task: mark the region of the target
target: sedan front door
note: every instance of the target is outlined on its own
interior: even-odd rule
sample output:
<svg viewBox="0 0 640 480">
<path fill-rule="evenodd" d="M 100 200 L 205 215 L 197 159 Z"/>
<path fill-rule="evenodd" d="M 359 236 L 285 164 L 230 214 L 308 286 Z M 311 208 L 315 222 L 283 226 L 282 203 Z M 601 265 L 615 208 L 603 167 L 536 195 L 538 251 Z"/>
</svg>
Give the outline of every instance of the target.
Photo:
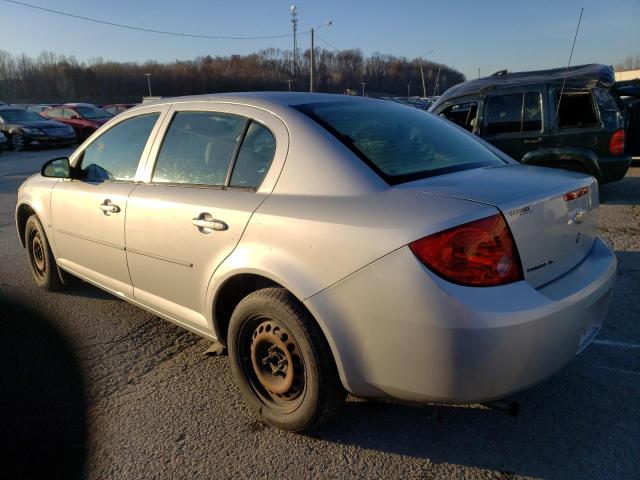
<svg viewBox="0 0 640 480">
<path fill-rule="evenodd" d="M 113 125 L 71 160 L 75 172 L 73 180 L 61 180 L 53 188 L 51 204 L 54 236 L 59 266 L 121 295 L 131 297 L 133 292 L 127 267 L 125 249 L 125 216 L 128 198 L 136 185 L 136 177 L 141 160 L 148 154 L 155 129 L 162 111 L 150 109 Z"/>
</svg>

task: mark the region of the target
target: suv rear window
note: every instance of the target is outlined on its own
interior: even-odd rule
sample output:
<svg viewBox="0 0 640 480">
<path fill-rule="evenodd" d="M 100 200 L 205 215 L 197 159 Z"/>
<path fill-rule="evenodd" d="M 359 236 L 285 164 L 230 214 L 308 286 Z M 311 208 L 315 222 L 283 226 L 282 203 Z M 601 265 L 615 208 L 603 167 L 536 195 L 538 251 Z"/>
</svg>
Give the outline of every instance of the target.
<svg viewBox="0 0 640 480">
<path fill-rule="evenodd" d="M 599 126 L 599 120 L 595 111 L 593 99 L 589 91 L 566 91 L 562 94 L 558 111 L 558 128 L 562 129 L 569 128 L 581 128 L 595 126 Z M 556 103 L 560 97 L 560 92 L 556 91 Z"/>
<path fill-rule="evenodd" d="M 391 185 L 440 174 L 486 166 L 501 165 L 506 163 L 473 137 L 462 132 L 455 126 L 429 113 L 410 107 L 402 106 L 393 102 L 352 100 L 299 105 L 294 107 L 319 123 L 343 143 Z"/>
</svg>

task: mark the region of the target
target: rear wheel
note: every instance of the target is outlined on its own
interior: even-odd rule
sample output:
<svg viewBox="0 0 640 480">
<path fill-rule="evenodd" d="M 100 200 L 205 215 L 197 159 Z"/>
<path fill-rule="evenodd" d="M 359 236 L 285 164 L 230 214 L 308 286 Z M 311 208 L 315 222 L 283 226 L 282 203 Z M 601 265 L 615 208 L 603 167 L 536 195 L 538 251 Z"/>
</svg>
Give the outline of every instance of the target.
<svg viewBox="0 0 640 480">
<path fill-rule="evenodd" d="M 11 135 L 11 146 L 13 150 L 13 151 L 18 152 L 23 150 L 25 145 L 24 137 L 23 136 L 20 132 L 17 132 Z"/>
<path fill-rule="evenodd" d="M 299 302 L 284 288 L 267 288 L 251 293 L 241 301 L 233 312 L 229 326 L 228 343 L 232 369 L 245 400 L 263 421 L 287 430 L 300 431 L 312 429 L 329 419 L 344 401 L 346 393 L 342 387 L 330 349 L 319 327 Z"/>
<path fill-rule="evenodd" d="M 61 290 L 65 285 L 62 279 L 41 223 L 35 213 L 27 221 L 25 229 L 25 242 L 31 270 L 32 274 L 37 285 L 42 288 L 51 291 Z"/>
</svg>

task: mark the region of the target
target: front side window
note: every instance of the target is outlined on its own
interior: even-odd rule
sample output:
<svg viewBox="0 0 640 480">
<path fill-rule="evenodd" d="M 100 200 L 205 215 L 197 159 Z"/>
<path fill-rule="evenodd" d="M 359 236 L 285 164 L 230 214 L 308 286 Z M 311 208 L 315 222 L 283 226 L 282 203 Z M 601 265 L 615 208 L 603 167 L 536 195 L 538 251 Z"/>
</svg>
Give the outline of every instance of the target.
<svg viewBox="0 0 640 480">
<path fill-rule="evenodd" d="M 116 180 L 125 181 L 134 179 L 140 158 L 153 128 L 159 116 L 159 112 L 130 118 L 114 126 L 101 135 L 85 149 L 81 163 L 81 179 L 92 182 L 98 182 L 106 180 Z"/>
<path fill-rule="evenodd" d="M 473 132 L 476 125 L 476 120 L 478 108 L 478 104 L 475 102 L 468 102 L 450 106 L 443 111 L 440 115 L 444 117 L 469 131 Z"/>
<path fill-rule="evenodd" d="M 454 126 L 429 113 L 390 102 L 351 100 L 298 105 L 294 107 L 320 124 L 350 149 L 386 181 L 392 185 L 435 175 L 485 166 L 505 164 L 500 158 L 472 136 L 460 131 Z"/>
<path fill-rule="evenodd" d="M 253 121 L 249 127 L 244 138 L 236 159 L 230 181 L 230 186 L 237 187 L 257 188 L 261 183 L 272 161 L 275 151 L 275 139 L 272 133 L 265 127 Z"/>
<path fill-rule="evenodd" d="M 71 109 L 66 108 L 61 110 L 61 118 L 70 119 L 79 117 L 78 116 L 78 114 L 74 111 Z"/>
<path fill-rule="evenodd" d="M 152 181 L 156 182 L 221 186 L 225 184 L 230 165 L 248 120 L 238 115 L 214 112 L 198 112 L 184 111 L 176 113 L 166 134 L 157 159 Z"/>
</svg>

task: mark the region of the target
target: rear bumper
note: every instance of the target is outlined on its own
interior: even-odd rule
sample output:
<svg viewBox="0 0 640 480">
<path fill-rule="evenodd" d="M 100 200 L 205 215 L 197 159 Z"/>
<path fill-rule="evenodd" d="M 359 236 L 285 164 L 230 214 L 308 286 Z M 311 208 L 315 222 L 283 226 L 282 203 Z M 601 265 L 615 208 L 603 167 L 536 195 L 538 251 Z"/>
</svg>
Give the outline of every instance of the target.
<svg viewBox="0 0 640 480">
<path fill-rule="evenodd" d="M 631 164 L 631 157 L 626 155 L 620 155 L 622 156 L 608 157 L 599 157 L 598 163 L 602 176 L 603 183 L 616 181 L 624 178 Z"/>
<path fill-rule="evenodd" d="M 617 263 L 613 251 L 598 238 L 588 256 L 576 267 L 551 283 L 536 289 L 523 281 L 499 287 L 479 288 L 458 286 L 436 277 L 415 258 L 408 248 L 403 248 L 381 259 L 328 289 L 309 298 L 305 303 L 321 324 L 333 350 L 344 386 L 354 394 L 362 396 L 388 396 L 411 401 L 479 402 L 504 397 L 543 380 L 564 366 L 594 338 L 608 309 Z"/>
</svg>

